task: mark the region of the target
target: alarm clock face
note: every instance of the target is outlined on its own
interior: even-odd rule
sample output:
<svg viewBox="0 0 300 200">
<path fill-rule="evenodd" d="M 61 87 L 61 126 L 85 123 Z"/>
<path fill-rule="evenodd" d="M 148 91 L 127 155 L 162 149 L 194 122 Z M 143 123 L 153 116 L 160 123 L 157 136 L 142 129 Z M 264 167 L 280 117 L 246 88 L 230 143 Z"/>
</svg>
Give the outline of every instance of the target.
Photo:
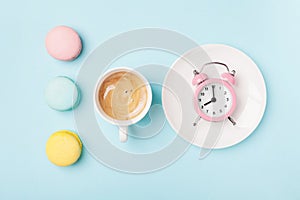
<svg viewBox="0 0 300 200">
<path fill-rule="evenodd" d="M 234 91 L 231 85 L 225 81 L 218 79 L 211 79 L 200 84 L 195 93 L 195 97 L 197 101 L 196 108 L 199 115 L 203 118 L 209 121 L 219 121 L 223 120 L 232 114 L 233 110 L 234 111 L 236 99 Z"/>
</svg>

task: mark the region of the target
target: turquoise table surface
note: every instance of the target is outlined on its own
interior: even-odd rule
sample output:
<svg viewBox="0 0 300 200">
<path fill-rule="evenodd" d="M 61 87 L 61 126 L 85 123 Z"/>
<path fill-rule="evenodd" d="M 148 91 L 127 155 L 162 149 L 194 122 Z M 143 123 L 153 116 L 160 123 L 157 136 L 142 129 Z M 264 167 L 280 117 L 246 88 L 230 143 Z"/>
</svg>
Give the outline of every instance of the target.
<svg viewBox="0 0 300 200">
<path fill-rule="evenodd" d="M 242 1 L 238 0 L 160 1 L 114 1 L 64 1 L 60 0 L 42 1 L 33 0 L 23 1 L 1 1 L 0 13 L 1 35 L 0 55 L 1 59 L 1 92 L 0 117 L 1 121 L 0 194 L 0 200 L 29 199 L 132 199 L 274 199 L 300 199 L 300 138 L 299 129 L 300 110 L 299 100 L 300 96 L 299 87 L 300 61 L 299 57 L 300 35 L 300 0 L 260 0 Z M 63 113 L 52 110 L 46 104 L 44 98 L 44 89 L 50 79 L 61 74 L 75 79 L 80 67 L 90 52 L 107 39 L 122 32 L 145 27 L 165 28 L 184 34 L 200 44 L 221 43 L 236 47 L 244 51 L 256 62 L 263 74 L 267 85 L 268 100 L 265 115 L 260 125 L 248 139 L 233 147 L 222 150 L 216 150 L 203 160 L 198 160 L 200 149 L 192 146 L 181 158 L 167 168 L 151 173 L 138 175 L 119 172 L 98 163 L 84 147 L 81 159 L 75 165 L 64 168 L 56 167 L 49 162 L 45 154 L 45 144 L 51 133 L 61 129 L 76 129 L 72 111 Z M 55 60 L 47 54 L 44 44 L 45 35 L 52 27 L 63 24 L 70 26 L 77 30 L 84 43 L 84 49 L 79 58 L 72 62 L 63 62 Z M 162 56 L 152 61 L 172 64 Z M 151 61 L 151 57 L 145 58 L 146 62 Z"/>
</svg>

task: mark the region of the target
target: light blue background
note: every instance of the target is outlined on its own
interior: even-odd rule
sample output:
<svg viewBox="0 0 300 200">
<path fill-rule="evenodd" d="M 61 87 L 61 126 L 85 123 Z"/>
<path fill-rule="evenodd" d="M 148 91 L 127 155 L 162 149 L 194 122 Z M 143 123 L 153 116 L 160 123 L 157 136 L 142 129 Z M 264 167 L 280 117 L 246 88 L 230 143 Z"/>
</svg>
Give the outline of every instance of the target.
<svg viewBox="0 0 300 200">
<path fill-rule="evenodd" d="M 300 0 L 253 0 L 249 1 L 231 0 L 213 1 L 207 0 L 178 2 L 153 0 L 149 2 L 135 1 L 63 1 L 59 0 L 43 1 L 13 1 L 1 1 L 0 13 L 1 33 L 0 53 L 1 59 L 1 101 L 0 108 L 1 114 L 0 199 L 150 199 L 300 199 L 300 179 L 299 88 L 300 61 L 299 57 L 300 33 L 299 23 L 300 19 Z M 61 113 L 49 109 L 44 102 L 43 93 L 48 80 L 57 75 L 66 75 L 74 78 L 87 54 L 101 43 L 112 36 L 128 30 L 144 27 L 158 27 L 171 29 L 183 33 L 201 44 L 210 43 L 222 43 L 234 46 L 244 51 L 253 58 L 260 68 L 265 78 L 268 90 L 268 105 L 262 122 L 254 134 L 241 144 L 227 149 L 215 151 L 204 160 L 198 160 L 199 148 L 191 147 L 184 156 L 168 168 L 154 173 L 139 175 L 126 174 L 115 171 L 100 164 L 89 155 L 85 149 L 79 162 L 71 167 L 59 168 L 49 162 L 45 154 L 45 143 L 50 134 L 59 129 L 74 129 L 73 112 Z M 81 56 L 76 61 L 68 63 L 57 61 L 48 56 L 44 47 L 45 34 L 53 27 L 61 24 L 69 25 L 79 32 L 84 42 L 84 49 Z"/>
</svg>

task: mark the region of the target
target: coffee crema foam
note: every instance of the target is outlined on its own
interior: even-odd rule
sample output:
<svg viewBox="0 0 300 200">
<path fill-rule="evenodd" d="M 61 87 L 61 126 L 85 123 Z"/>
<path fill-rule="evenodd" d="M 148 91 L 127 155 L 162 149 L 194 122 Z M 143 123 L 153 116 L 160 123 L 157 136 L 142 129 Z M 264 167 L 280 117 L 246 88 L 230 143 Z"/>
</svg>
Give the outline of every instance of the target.
<svg viewBox="0 0 300 200">
<path fill-rule="evenodd" d="M 107 115 L 114 119 L 119 120 L 129 120 L 134 118 L 140 114 L 144 109 L 147 103 L 148 94 L 147 93 L 147 89 L 144 81 L 138 76 L 133 73 L 126 71 L 119 71 L 108 76 L 103 82 L 100 87 L 98 94 L 98 99 L 103 110 Z"/>
</svg>

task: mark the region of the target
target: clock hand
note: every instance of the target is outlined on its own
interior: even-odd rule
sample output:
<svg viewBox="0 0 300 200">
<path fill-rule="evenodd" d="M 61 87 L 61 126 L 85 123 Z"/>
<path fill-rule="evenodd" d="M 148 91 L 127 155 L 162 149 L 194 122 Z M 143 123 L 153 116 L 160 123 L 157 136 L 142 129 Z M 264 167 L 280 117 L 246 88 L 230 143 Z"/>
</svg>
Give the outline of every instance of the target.
<svg viewBox="0 0 300 200">
<path fill-rule="evenodd" d="M 205 103 L 204 106 L 205 106 L 213 102 L 212 100 L 210 101 Z"/>
<path fill-rule="evenodd" d="M 213 96 L 211 100 L 212 102 L 216 102 L 215 94 L 215 90 L 213 89 L 215 89 L 215 85 L 212 85 L 212 88 Z"/>
</svg>

